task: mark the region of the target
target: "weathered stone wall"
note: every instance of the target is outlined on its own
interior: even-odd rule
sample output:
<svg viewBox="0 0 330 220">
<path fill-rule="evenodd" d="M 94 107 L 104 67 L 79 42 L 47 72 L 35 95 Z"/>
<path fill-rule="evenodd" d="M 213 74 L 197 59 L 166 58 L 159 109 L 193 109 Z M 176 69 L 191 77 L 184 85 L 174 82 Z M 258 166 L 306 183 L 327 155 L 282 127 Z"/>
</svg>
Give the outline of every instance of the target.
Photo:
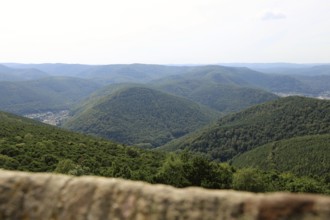
<svg viewBox="0 0 330 220">
<path fill-rule="evenodd" d="M 198 188 L 177 189 L 169 186 L 149 184 L 118 179 L 94 177 L 74 177 L 59 175 L 26 173 L 20 172 L 0 171 L 0 219 L 29 219 L 33 220 L 58 219 L 62 220 L 69 219 L 142 219 L 185 219 L 189 220 L 200 219 L 221 219 L 225 220 L 240 219 L 244 220 L 255 219 L 261 220 L 296 219 L 317 219 L 330 220 L 330 197 L 311 195 L 279 193 L 269 194 L 256 194 L 222 190 L 206 190 Z"/>
</svg>

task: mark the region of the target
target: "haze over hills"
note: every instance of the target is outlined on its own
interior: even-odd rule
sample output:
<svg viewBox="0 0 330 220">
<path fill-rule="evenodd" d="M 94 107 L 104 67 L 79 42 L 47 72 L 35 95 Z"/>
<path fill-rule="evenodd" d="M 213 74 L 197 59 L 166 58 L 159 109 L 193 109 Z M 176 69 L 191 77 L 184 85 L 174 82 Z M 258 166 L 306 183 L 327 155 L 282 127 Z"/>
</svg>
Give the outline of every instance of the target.
<svg viewBox="0 0 330 220">
<path fill-rule="evenodd" d="M 161 81 L 151 84 L 156 88 L 169 93 L 187 98 L 196 102 L 207 106 L 223 113 L 235 112 L 253 105 L 261 103 L 272 100 L 278 98 L 277 96 L 269 92 L 259 89 L 252 88 L 235 85 L 227 84 L 217 83 L 212 80 L 182 79 L 166 81 L 168 80 Z"/>
<path fill-rule="evenodd" d="M 309 76 L 294 76 L 298 79 L 303 83 L 309 85 L 310 89 L 309 94 L 311 94 L 315 96 L 323 96 L 327 98 L 328 100 L 330 97 L 330 73 L 329 75 L 325 75 Z M 306 93 L 308 91 L 301 91 Z"/>
<path fill-rule="evenodd" d="M 219 64 L 219 65 L 231 67 L 246 67 L 253 70 L 258 71 L 265 73 L 277 74 L 294 75 L 307 75 L 311 76 L 322 75 L 329 75 L 330 73 L 330 64 L 328 63 L 299 63 L 301 64 L 293 63 L 223 63 Z"/>
<path fill-rule="evenodd" d="M 310 88 L 301 82 L 297 79 L 293 77 L 289 76 L 273 75 L 259 72 L 243 67 L 228 67 L 212 65 L 213 66 L 202 66 L 196 67 L 190 70 L 183 74 L 169 77 L 159 80 L 168 80 L 169 82 L 181 80 L 203 80 L 220 84 L 233 85 L 247 87 L 257 88 L 267 90 L 271 92 L 286 92 L 298 90 L 307 90 Z"/>
<path fill-rule="evenodd" d="M 83 71 L 92 68 L 92 65 L 78 64 L 72 64 L 56 63 L 52 63 L 32 64 L 10 63 L 5 63 L 4 65 L 8 66 L 8 67 L 20 69 L 31 68 L 35 68 L 54 76 L 73 76 L 71 77 L 77 76 Z"/>
<path fill-rule="evenodd" d="M 67 109 L 69 108 L 86 97 L 97 89 L 101 87 L 101 85 L 95 82 L 89 80 L 67 77 L 48 77 L 43 79 L 14 82 L 0 82 L 0 109 L 6 111 L 19 114 L 23 114 L 47 111 L 53 111 Z"/>
<path fill-rule="evenodd" d="M 136 145 L 143 147 L 157 147 L 173 139 L 184 135 L 201 127 L 217 117 L 219 113 L 197 104 L 189 100 L 168 94 L 149 88 L 138 86 L 134 86 L 121 89 L 101 98 L 96 102 L 92 100 L 92 104 L 84 104 L 82 110 L 77 110 L 77 114 L 71 119 L 64 124 L 65 127 L 73 130 L 96 135 L 127 144 Z"/>
<path fill-rule="evenodd" d="M 129 83 L 143 83 L 147 82 L 167 76 L 172 75 L 179 74 L 185 71 L 191 67 L 183 66 L 168 66 L 162 65 L 140 64 L 123 64 L 101 65 L 93 65 L 71 64 L 5 64 L 11 67 L 18 68 L 36 68 L 47 73 L 51 75 L 60 76 L 70 76 L 83 78 L 96 80 L 100 82 L 108 84 L 113 83 Z"/>
<path fill-rule="evenodd" d="M 169 66 L 159 65 L 141 64 L 117 65 L 109 65 L 97 66 L 81 73 L 85 77 L 90 78 L 94 78 L 97 80 L 102 80 L 108 83 L 145 83 L 153 80 L 172 75 L 180 74 L 184 72 L 191 67 L 181 66 Z"/>
<path fill-rule="evenodd" d="M 264 90 L 241 86 L 229 83 L 217 82 L 209 78 L 204 77 L 203 75 L 192 78 L 189 74 L 179 74 L 146 83 L 145 86 L 166 92 L 171 94 L 189 99 L 193 101 L 207 106 L 223 113 L 227 113 L 240 110 L 247 107 L 278 98 L 277 96 Z M 110 86 L 103 87 L 90 96 L 87 101 L 90 102 L 111 93 L 115 90 L 129 86 L 140 86 L 143 84 L 133 84 L 123 83 L 121 84 L 113 84 Z"/>
<path fill-rule="evenodd" d="M 165 77 L 154 82 L 156 84 L 173 84 L 179 82 L 194 80 L 203 82 L 204 81 L 222 84 L 262 89 L 271 92 L 280 93 L 289 95 L 292 94 L 298 94 L 306 96 L 312 96 L 317 97 L 321 95 L 330 93 L 329 88 L 330 87 L 324 86 L 330 84 L 330 79 L 326 76 L 319 76 L 317 75 L 308 77 L 303 75 L 291 75 L 271 74 L 267 74 L 249 69 L 245 67 L 229 67 L 212 65 L 214 66 L 201 66 L 195 67 L 180 75 Z M 322 83 L 318 78 L 322 78 Z"/>
<path fill-rule="evenodd" d="M 275 141 L 294 137 L 307 135 L 326 134 L 330 133 L 330 101 L 319 100 L 310 98 L 298 97 L 287 97 L 255 106 L 237 113 L 226 116 L 220 119 L 216 124 L 209 128 L 187 136 L 171 143 L 164 147 L 166 149 L 188 149 L 192 151 L 200 152 L 208 154 L 214 159 L 222 161 L 227 161 L 240 154 L 265 144 Z"/>
<path fill-rule="evenodd" d="M 147 83 L 156 80 L 200 80 L 206 80 L 216 82 L 214 83 L 228 84 L 247 87 L 253 87 L 266 90 L 270 92 L 289 94 L 299 94 L 309 96 L 317 96 L 328 93 L 330 90 L 320 90 L 312 77 L 306 81 L 306 78 L 302 79 L 299 77 L 306 76 L 312 76 L 329 75 L 329 65 L 277 63 L 271 64 L 232 64 L 234 67 L 214 65 L 198 66 L 172 66 L 160 65 L 136 64 L 91 65 L 71 64 L 16 64 L 11 63 L 6 65 L 12 68 L 21 69 L 33 68 L 44 72 L 50 75 L 63 76 L 71 76 L 81 78 L 97 80 L 101 84 L 124 83 Z M 255 71 L 245 67 L 255 68 Z M 327 78 L 325 82 L 330 83 Z"/>
<path fill-rule="evenodd" d="M 307 65 L 300 65 L 293 67 L 283 67 L 263 68 L 256 68 L 256 70 L 267 73 L 279 74 L 288 75 L 294 75 L 301 76 L 299 75 L 306 76 L 313 76 L 330 75 L 330 66 L 329 64 L 309 65 L 305 64 Z"/>
<path fill-rule="evenodd" d="M 7 67 L 8 66 L 2 65 L 0 63 L 0 81 L 20 81 L 37 79 L 45 77 L 49 76 L 48 75 L 47 73 L 41 71 L 41 70 L 33 68 L 15 69 Z"/>
</svg>

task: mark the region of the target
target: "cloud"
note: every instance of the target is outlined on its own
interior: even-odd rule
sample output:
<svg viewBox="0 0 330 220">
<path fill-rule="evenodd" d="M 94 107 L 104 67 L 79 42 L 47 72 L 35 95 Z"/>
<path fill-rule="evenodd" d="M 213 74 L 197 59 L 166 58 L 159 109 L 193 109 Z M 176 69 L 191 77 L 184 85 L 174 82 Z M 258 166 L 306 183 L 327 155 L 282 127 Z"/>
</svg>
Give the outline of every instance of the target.
<svg viewBox="0 0 330 220">
<path fill-rule="evenodd" d="M 267 21 L 271 20 L 286 19 L 287 16 L 284 13 L 275 11 L 267 11 L 263 13 L 261 17 L 262 20 Z"/>
</svg>

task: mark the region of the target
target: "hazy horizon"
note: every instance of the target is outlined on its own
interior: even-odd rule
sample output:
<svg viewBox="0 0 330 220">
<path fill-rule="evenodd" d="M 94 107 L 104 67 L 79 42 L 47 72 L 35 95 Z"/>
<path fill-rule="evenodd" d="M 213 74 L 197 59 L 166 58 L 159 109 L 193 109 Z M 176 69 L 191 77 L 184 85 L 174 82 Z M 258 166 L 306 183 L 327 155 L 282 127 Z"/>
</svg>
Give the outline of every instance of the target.
<svg viewBox="0 0 330 220">
<path fill-rule="evenodd" d="M 161 0 L 157 1 L 145 0 L 138 1 L 128 0 L 119 1 L 95 0 L 46 1 L 38 0 L 25 1 L 21 0 L 0 1 L 0 63 L 25 63 L 29 64 L 52 63 L 85 64 L 130 64 L 134 63 L 176 65 L 193 65 L 247 63 L 285 63 L 308 64 L 325 64 L 330 63 L 330 0 L 290 0 L 286 1 L 274 0 L 263 1 L 253 0 L 249 1 L 239 0 L 182 0 L 178 1 L 170 0 Z"/>
</svg>

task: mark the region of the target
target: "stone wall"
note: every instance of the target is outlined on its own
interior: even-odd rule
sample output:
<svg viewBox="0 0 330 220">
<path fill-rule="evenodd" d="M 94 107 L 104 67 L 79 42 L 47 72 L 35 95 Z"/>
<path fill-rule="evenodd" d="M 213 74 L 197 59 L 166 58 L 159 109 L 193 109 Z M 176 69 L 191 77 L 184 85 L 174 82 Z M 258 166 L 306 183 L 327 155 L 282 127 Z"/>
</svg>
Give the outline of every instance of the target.
<svg viewBox="0 0 330 220">
<path fill-rule="evenodd" d="M 152 185 L 140 182 L 128 181 L 119 179 L 95 177 L 76 177 L 46 174 L 39 174 L 5 171 L 0 171 L 0 219 L 29 219 L 33 220 L 58 219 L 62 220 L 69 219 L 115 219 L 185 219 L 189 220 L 200 219 L 216 219 L 231 220 L 238 219 L 245 220 L 256 219 L 260 220 L 309 219 L 317 219 L 330 220 L 330 197 L 314 195 L 281 193 L 267 194 L 257 194 L 224 190 L 207 190 L 196 188 L 177 189 L 169 186 L 161 185 Z"/>
</svg>

